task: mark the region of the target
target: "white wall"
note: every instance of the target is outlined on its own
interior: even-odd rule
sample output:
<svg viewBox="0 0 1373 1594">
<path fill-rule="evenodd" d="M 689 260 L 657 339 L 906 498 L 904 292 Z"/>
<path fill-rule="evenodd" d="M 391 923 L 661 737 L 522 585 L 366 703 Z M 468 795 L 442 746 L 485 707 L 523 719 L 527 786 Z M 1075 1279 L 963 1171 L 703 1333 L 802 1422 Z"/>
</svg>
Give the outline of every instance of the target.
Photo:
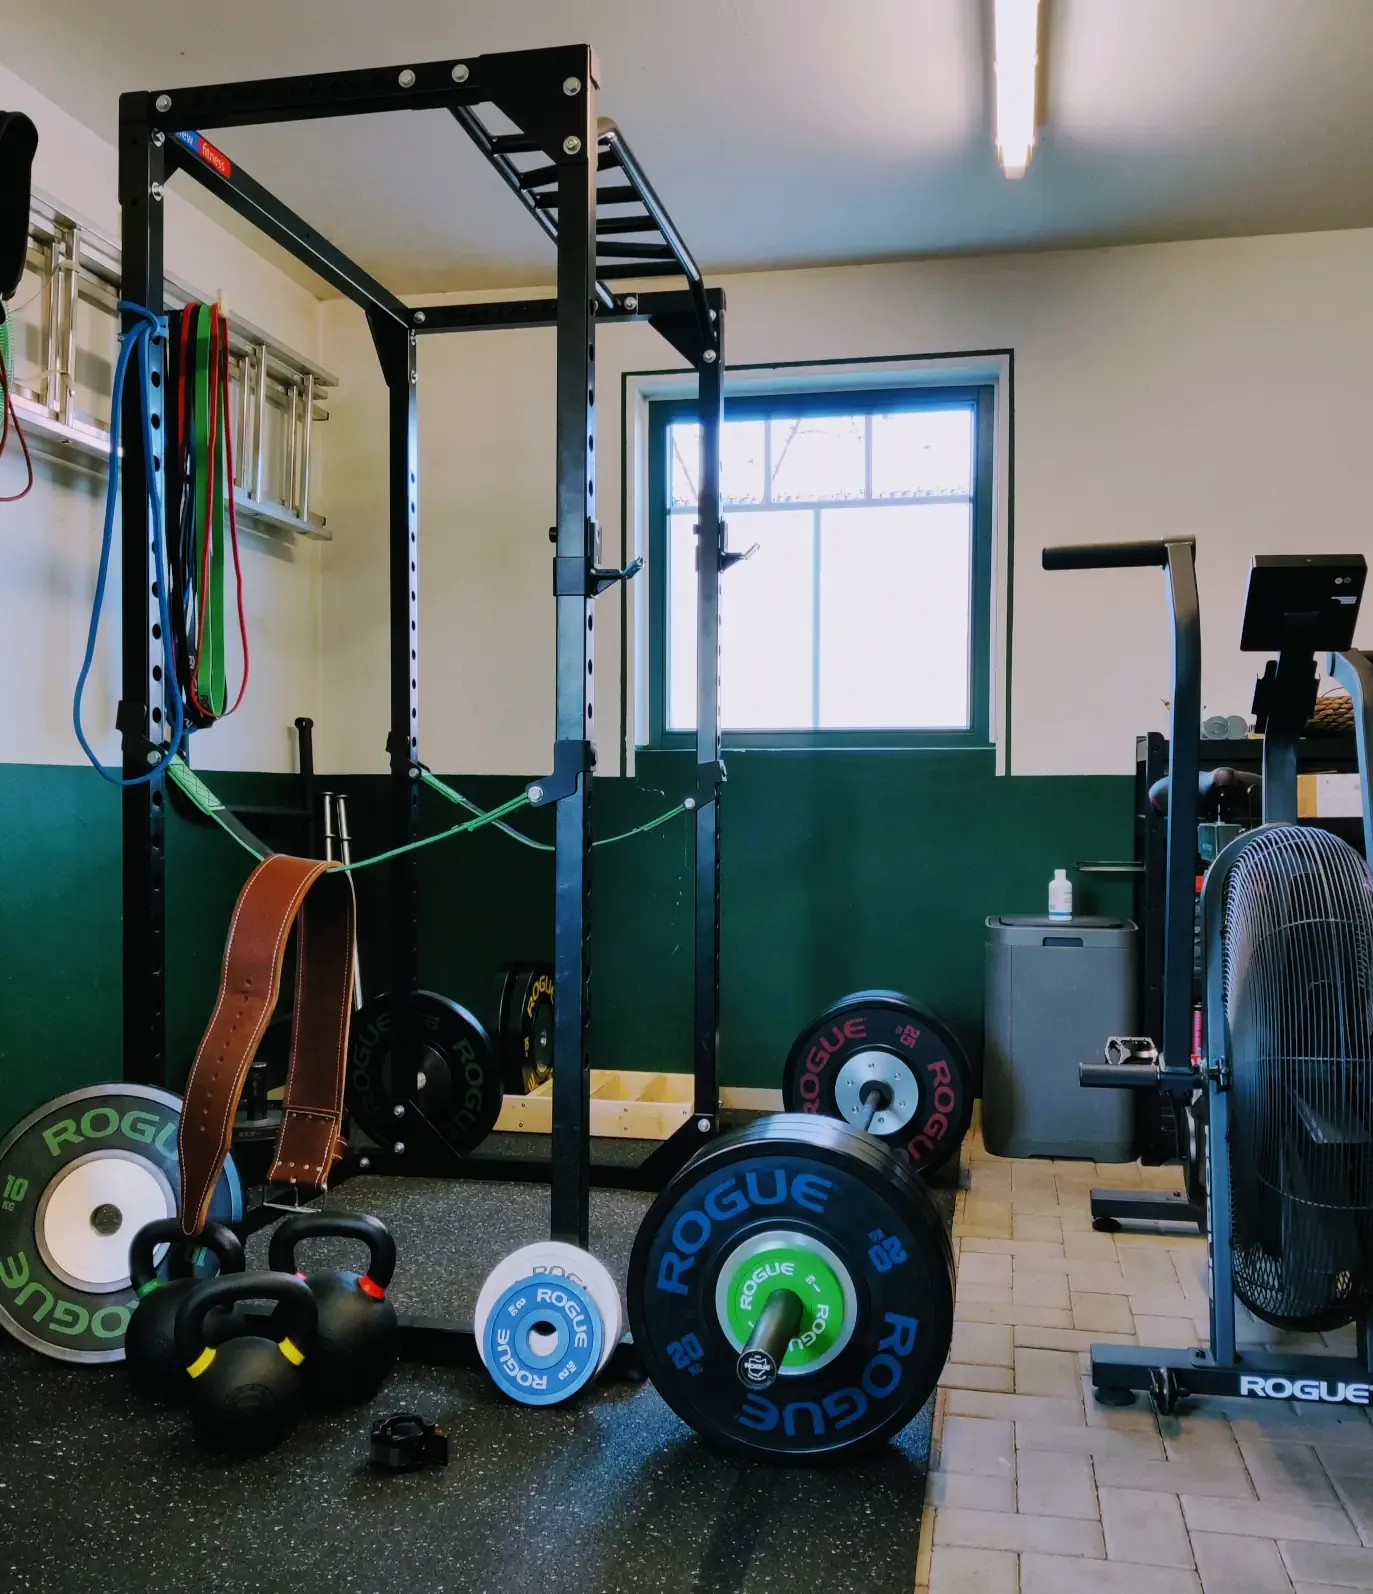
<svg viewBox="0 0 1373 1594">
<path fill-rule="evenodd" d="M 549 530 L 554 515 L 554 336 L 551 330 L 430 335 L 419 344 L 421 751 L 434 768 L 485 773 L 536 772 L 549 762 L 553 733 L 554 608 Z M 324 306 L 324 358 L 347 394 L 324 438 L 335 540 L 324 551 L 325 713 L 316 742 L 321 769 L 382 771 L 387 727 L 387 394 L 363 318 L 347 303 Z M 653 332 L 633 325 L 604 328 L 597 337 L 599 513 L 605 529 L 607 562 L 614 558 L 619 542 L 620 371 L 677 360 Z M 596 713 L 602 761 L 617 764 L 619 596 L 599 600 Z"/>
<path fill-rule="evenodd" d="M 1010 348 L 1016 354 L 1012 705 L 1013 773 L 1122 773 L 1132 768 L 1135 733 L 1166 726 L 1169 655 L 1163 578 L 1143 571 L 1048 575 L 1038 566 L 1041 547 L 1056 542 L 1196 535 L 1205 638 L 1205 711 L 1246 714 L 1259 661 L 1236 652 L 1245 576 L 1253 552 L 1373 550 L 1373 314 L 1373 230 L 743 276 L 727 280 L 729 363 L 828 360 Z M 421 342 L 421 751 L 434 766 L 455 771 L 532 773 L 547 766 L 552 737 L 553 608 L 547 530 L 553 499 L 552 332 L 435 336 Z M 381 770 L 386 720 L 384 393 L 359 316 L 345 307 L 326 307 L 323 357 L 343 378 L 349 416 L 325 438 L 336 541 L 325 557 L 325 727 L 320 752 L 328 767 Z M 611 551 L 619 542 L 621 373 L 680 363 L 647 327 L 609 327 L 598 336 L 599 512 Z M 597 721 L 603 768 L 614 768 L 618 734 L 618 594 L 598 606 Z M 1373 594 L 1357 640 L 1373 647 Z"/>
<path fill-rule="evenodd" d="M 0 746 L 8 762 L 82 762 L 71 726 L 71 695 L 84 648 L 100 544 L 105 481 L 40 462 L 33 494 L 19 504 L 0 505 L 0 711 Z M 292 719 L 299 713 L 320 717 L 321 561 L 316 546 L 247 534 L 241 538 L 253 673 L 249 691 L 240 712 L 195 739 L 196 762 L 210 768 L 293 769 Z M 319 300 L 183 199 L 173 186 L 166 200 L 166 269 L 210 297 L 223 290 L 229 307 L 306 355 L 320 359 Z M 40 131 L 33 186 L 105 237 L 118 241 L 116 150 L 0 66 L 0 105 L 29 114 Z M 98 660 L 86 698 L 86 729 L 102 760 L 117 763 L 119 743 L 112 728 L 118 695 L 118 558 L 116 554 Z M 19 449 L 11 445 L 0 468 L 0 491 L 15 491 L 23 482 Z"/>
</svg>

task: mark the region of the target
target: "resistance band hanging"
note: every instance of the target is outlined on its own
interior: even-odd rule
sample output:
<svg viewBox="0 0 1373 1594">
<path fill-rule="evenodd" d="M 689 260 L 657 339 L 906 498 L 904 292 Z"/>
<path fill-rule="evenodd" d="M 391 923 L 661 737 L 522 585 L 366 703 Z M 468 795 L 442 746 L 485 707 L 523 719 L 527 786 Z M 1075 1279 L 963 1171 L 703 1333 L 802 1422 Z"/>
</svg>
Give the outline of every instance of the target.
<svg viewBox="0 0 1373 1594">
<path fill-rule="evenodd" d="M 74 694 L 73 719 L 76 738 L 92 765 L 102 777 L 116 785 L 137 785 L 150 781 L 166 769 L 180 749 L 185 733 L 183 702 L 175 680 L 162 505 L 156 464 L 157 450 L 151 420 L 152 374 L 151 343 L 160 337 L 165 342 L 166 323 L 143 306 L 121 301 L 118 309 L 136 319 L 122 338 L 112 389 L 110 432 L 110 459 L 100 557 L 86 648 Z M 93 663 L 110 567 L 121 470 L 121 410 L 129 364 L 136 353 L 141 394 L 142 448 L 145 467 L 144 489 L 148 500 L 154 574 L 163 656 L 164 703 L 160 712 L 170 718 L 170 734 L 148 770 L 127 780 L 102 765 L 88 741 L 82 725 L 83 696 Z"/>
<path fill-rule="evenodd" d="M 229 328 L 219 306 L 191 303 L 175 317 L 170 344 L 167 500 L 171 507 L 170 564 L 176 678 L 190 728 L 202 728 L 233 712 L 241 704 L 249 675 L 249 657 L 237 523 L 233 489 L 234 468 L 229 380 Z M 228 703 L 226 606 L 228 551 L 232 552 L 243 672 L 236 697 Z"/>
<path fill-rule="evenodd" d="M 0 495 L 0 503 L 16 502 L 26 496 L 34 486 L 34 470 L 28 444 L 14 408 L 11 387 L 12 356 L 7 305 L 0 299 L 0 459 L 4 456 L 12 427 L 19 441 L 26 469 L 26 483 L 18 492 Z"/>
</svg>

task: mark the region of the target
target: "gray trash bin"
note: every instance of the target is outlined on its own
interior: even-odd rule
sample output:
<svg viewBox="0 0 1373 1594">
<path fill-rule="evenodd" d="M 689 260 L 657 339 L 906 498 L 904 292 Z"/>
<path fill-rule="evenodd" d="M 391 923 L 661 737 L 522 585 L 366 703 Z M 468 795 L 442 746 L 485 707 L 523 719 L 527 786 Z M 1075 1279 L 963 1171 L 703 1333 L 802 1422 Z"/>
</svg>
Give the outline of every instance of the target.
<svg viewBox="0 0 1373 1594">
<path fill-rule="evenodd" d="M 987 918 L 983 1123 L 986 1148 L 996 1156 L 1079 1158 L 1121 1163 L 1134 1159 L 1134 1108 L 1131 1091 L 1080 1087 L 1077 1073 L 1079 1061 L 1099 1060 L 1108 1035 L 1135 1033 L 1137 927 L 1130 921 L 1093 917 L 1058 920 L 1033 916 L 994 915 Z"/>
</svg>

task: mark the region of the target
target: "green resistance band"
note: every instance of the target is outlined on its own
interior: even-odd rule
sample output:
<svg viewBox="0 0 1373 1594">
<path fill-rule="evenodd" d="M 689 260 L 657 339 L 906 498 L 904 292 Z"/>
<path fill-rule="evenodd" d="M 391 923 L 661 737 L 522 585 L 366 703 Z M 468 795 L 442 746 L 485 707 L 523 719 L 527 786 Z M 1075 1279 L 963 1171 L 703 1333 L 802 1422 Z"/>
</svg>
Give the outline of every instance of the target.
<svg viewBox="0 0 1373 1594">
<path fill-rule="evenodd" d="M 615 835 L 596 840 L 593 845 L 597 847 L 612 845 L 656 829 L 695 807 L 694 802 L 687 801 L 641 825 Z M 475 814 L 483 814 L 483 810 L 425 769 L 420 769 L 419 774 L 423 783 L 449 801 Z M 552 844 L 539 841 L 510 826 L 498 823 L 497 828 L 510 838 L 534 850 L 551 853 L 556 849 Z"/>
<path fill-rule="evenodd" d="M 194 391 L 194 429 L 193 458 L 196 583 L 208 582 L 208 590 L 201 595 L 203 622 L 197 641 L 196 694 L 204 709 L 216 716 L 223 712 L 226 690 L 224 608 L 224 525 L 223 480 L 216 447 L 214 458 L 210 451 L 210 414 L 216 374 L 214 367 L 211 306 L 199 306 L 195 320 L 196 364 Z M 209 562 L 205 560 L 207 538 L 209 542 Z"/>
<path fill-rule="evenodd" d="M 206 784 L 177 755 L 168 767 L 168 774 L 196 808 L 218 825 L 258 861 L 268 856 L 257 839 L 240 823 Z M 341 871 L 350 873 L 479 829 L 490 823 L 495 823 L 529 803 L 528 795 L 521 793 L 490 812 L 479 812 L 477 817 L 434 835 L 347 865 L 340 865 Z"/>
<path fill-rule="evenodd" d="M 349 874 L 493 824 L 509 836 L 541 851 L 554 851 L 552 845 L 536 841 L 501 823 L 509 815 L 530 804 L 528 794 L 521 793 L 493 809 L 484 811 L 425 770 L 420 771 L 422 781 L 447 799 L 471 812 L 475 817 L 436 834 L 342 867 Z M 172 780 L 197 809 L 226 832 L 242 848 L 259 861 L 267 855 L 257 838 L 241 823 L 203 780 L 177 755 L 167 769 Z M 609 845 L 655 830 L 690 809 L 685 802 L 641 826 L 598 841 L 595 845 Z"/>
</svg>

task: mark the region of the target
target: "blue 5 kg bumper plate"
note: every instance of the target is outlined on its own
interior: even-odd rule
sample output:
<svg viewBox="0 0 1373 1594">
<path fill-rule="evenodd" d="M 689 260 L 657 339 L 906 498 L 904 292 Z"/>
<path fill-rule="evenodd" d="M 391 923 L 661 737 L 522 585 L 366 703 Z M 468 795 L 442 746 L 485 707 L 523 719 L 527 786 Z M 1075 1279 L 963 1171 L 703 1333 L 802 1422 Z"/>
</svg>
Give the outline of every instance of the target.
<svg viewBox="0 0 1373 1594">
<path fill-rule="evenodd" d="M 623 1335 L 624 1319 L 617 1286 L 605 1265 L 587 1251 L 563 1242 L 549 1240 L 529 1244 L 504 1257 L 489 1274 L 481 1287 L 474 1314 L 474 1333 L 479 1352 L 486 1366 L 486 1326 L 499 1299 L 515 1284 L 537 1275 L 543 1282 L 569 1280 L 588 1293 L 600 1317 L 603 1336 L 599 1370 L 603 1370 Z"/>
<path fill-rule="evenodd" d="M 779 1462 L 809 1462 L 836 1458 L 887 1439 L 906 1425 L 930 1399 L 949 1352 L 953 1323 L 954 1265 L 945 1226 L 907 1160 L 873 1137 L 828 1118 L 784 1113 L 711 1144 L 669 1182 L 647 1213 L 636 1238 L 629 1270 L 628 1305 L 632 1332 L 650 1379 L 667 1403 L 708 1441 L 741 1456 Z M 776 1288 L 799 1296 L 801 1316 L 769 1388 L 748 1388 L 741 1381 L 742 1353 Z"/>
<path fill-rule="evenodd" d="M 50 1357 L 75 1363 L 122 1360 L 124 1334 L 137 1299 L 128 1273 L 131 1238 L 148 1222 L 176 1215 L 179 1180 L 177 1137 L 182 1101 L 164 1090 L 113 1083 L 74 1092 L 51 1101 L 18 1124 L 0 1144 L 0 1324 L 19 1340 Z M 243 1217 L 242 1187 L 229 1159 L 213 1196 L 209 1217 L 230 1224 Z M 158 1257 L 160 1270 L 166 1270 L 164 1245 Z M 203 1271 L 216 1271 L 211 1257 Z"/>
<path fill-rule="evenodd" d="M 570 1279 L 536 1273 L 514 1283 L 501 1295 L 486 1321 L 482 1345 L 483 1359 L 497 1387 L 515 1401 L 530 1405 L 552 1405 L 569 1399 L 593 1380 L 599 1370 L 604 1332 L 601 1316 L 588 1290 Z"/>
</svg>

